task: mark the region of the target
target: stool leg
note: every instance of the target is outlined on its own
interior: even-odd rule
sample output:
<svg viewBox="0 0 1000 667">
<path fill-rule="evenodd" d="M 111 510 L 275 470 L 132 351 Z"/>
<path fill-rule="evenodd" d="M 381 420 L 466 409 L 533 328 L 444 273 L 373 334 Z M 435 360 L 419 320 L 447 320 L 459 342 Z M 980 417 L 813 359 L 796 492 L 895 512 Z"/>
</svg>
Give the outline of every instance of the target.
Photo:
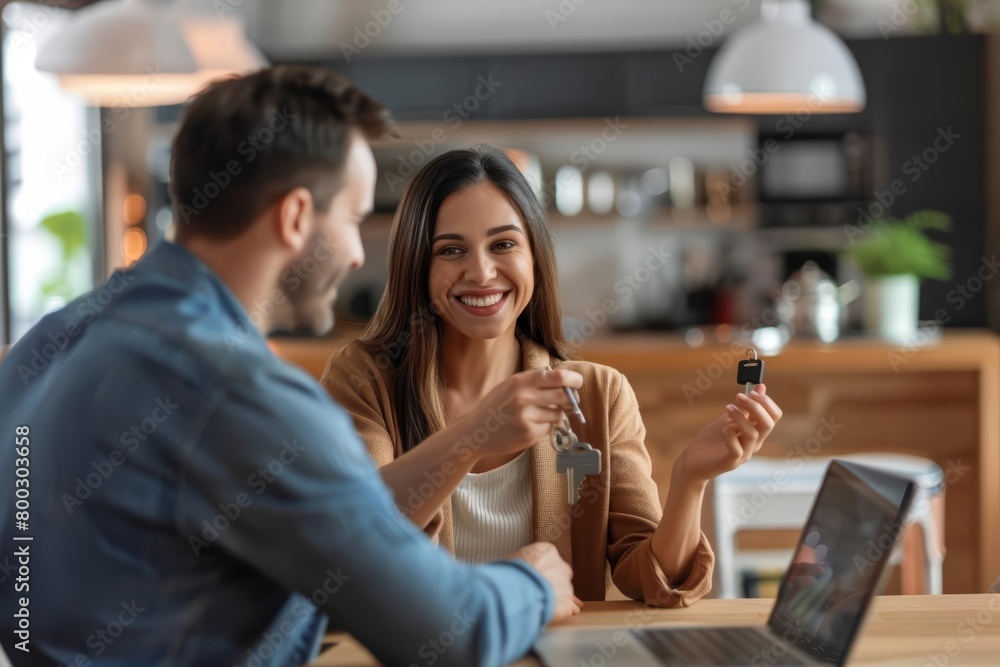
<svg viewBox="0 0 1000 667">
<path fill-rule="evenodd" d="M 921 519 L 920 523 L 924 534 L 924 546 L 926 563 L 925 576 L 926 593 L 938 595 L 943 594 L 943 561 L 945 552 L 943 534 L 944 508 L 944 494 L 941 493 L 931 499 L 929 510 Z"/>
<path fill-rule="evenodd" d="M 940 493 L 933 497 L 920 497 L 911 512 L 902 539 L 903 557 L 900 566 L 901 592 L 906 595 L 931 594 L 941 594 L 943 590 L 943 562 L 945 549 L 943 539 L 944 505 L 944 494 Z"/>
<path fill-rule="evenodd" d="M 943 592 L 943 560 L 937 559 L 926 568 L 927 576 L 926 586 L 929 593 L 935 595 L 941 595 Z"/>
<path fill-rule="evenodd" d="M 715 530 L 716 571 L 719 584 L 719 598 L 732 598 L 737 597 L 737 588 L 736 573 L 734 569 L 734 530 L 731 524 L 732 509 L 730 501 L 731 496 L 723 490 L 718 489 L 717 485 L 713 484 L 714 488 L 713 503 Z"/>
</svg>

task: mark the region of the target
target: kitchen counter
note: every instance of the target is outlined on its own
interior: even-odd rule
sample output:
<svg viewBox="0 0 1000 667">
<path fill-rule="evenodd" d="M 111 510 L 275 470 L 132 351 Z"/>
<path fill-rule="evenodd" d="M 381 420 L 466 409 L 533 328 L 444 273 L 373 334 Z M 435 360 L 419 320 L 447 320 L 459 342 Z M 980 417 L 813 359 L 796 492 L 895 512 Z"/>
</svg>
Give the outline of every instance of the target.
<svg viewBox="0 0 1000 667">
<path fill-rule="evenodd" d="M 775 356 L 766 356 L 765 384 L 782 407 L 785 416 L 759 454 L 779 457 L 802 449 L 805 443 L 818 443 L 816 436 L 823 423 L 837 425 L 836 434 L 810 455 L 824 457 L 872 451 L 918 455 L 937 461 L 947 476 L 944 587 L 945 593 L 982 593 L 1000 573 L 1000 337 L 988 330 L 947 330 L 939 342 L 911 349 L 868 338 L 850 338 L 828 344 L 795 341 Z M 692 436 L 715 417 L 740 389 L 735 381 L 736 363 L 744 357 L 745 347 L 715 344 L 692 348 L 678 335 L 643 333 L 590 339 L 579 351 L 580 357 L 617 368 L 627 376 L 639 399 L 656 480 L 665 498 L 672 463 Z M 319 377 L 329 356 L 344 340 L 274 339 L 271 344 L 276 353 Z"/>
</svg>

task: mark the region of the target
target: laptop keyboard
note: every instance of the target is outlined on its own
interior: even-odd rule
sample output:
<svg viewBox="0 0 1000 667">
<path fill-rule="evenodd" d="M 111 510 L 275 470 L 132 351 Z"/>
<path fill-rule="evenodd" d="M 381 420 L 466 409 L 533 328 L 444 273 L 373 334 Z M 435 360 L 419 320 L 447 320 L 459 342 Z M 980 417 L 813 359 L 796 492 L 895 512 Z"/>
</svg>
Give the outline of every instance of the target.
<svg viewBox="0 0 1000 667">
<path fill-rule="evenodd" d="M 779 640 L 770 638 L 755 627 L 726 627 L 722 628 L 706 628 L 646 629 L 633 631 L 634 636 L 652 653 L 666 665 L 700 665 L 716 667 L 741 667 L 761 665 L 776 666 L 791 666 L 804 664 L 801 660 L 784 650 Z"/>
</svg>

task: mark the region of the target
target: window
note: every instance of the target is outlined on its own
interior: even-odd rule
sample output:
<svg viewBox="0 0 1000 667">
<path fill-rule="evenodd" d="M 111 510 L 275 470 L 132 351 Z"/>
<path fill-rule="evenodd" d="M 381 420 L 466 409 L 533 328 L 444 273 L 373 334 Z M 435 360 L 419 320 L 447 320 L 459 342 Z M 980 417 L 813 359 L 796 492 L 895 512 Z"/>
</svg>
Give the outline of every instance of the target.
<svg viewBox="0 0 1000 667">
<path fill-rule="evenodd" d="M 103 272 L 99 218 L 101 137 L 98 110 L 87 108 L 79 99 L 61 91 L 54 75 L 36 71 L 33 65 L 37 43 L 58 16 L 58 10 L 48 6 L 12 2 L 3 9 L 4 32 L 2 46 L 4 149 L 6 162 L 5 203 L 7 291 L 6 311 L 2 316 L 9 326 L 10 342 L 16 341 L 44 314 L 58 308 L 93 287 L 96 276 Z"/>
</svg>

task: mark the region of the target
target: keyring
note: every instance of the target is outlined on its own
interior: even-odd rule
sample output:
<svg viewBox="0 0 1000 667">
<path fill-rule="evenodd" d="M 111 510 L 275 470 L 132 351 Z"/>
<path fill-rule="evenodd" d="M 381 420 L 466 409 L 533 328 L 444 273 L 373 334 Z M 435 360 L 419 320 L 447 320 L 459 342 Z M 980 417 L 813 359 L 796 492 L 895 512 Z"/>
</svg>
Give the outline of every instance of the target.
<svg viewBox="0 0 1000 667">
<path fill-rule="evenodd" d="M 748 359 L 752 358 L 750 356 L 751 351 L 753 354 L 753 358 L 752 356 L 753 361 L 758 359 L 757 352 L 753 347 L 749 347 L 746 351 L 747 357 Z"/>
<path fill-rule="evenodd" d="M 571 429 L 566 424 L 568 421 L 564 415 L 563 422 L 554 426 L 555 433 L 552 439 L 553 448 L 558 452 L 562 452 L 569 451 L 573 446 L 576 439 Z"/>
</svg>

